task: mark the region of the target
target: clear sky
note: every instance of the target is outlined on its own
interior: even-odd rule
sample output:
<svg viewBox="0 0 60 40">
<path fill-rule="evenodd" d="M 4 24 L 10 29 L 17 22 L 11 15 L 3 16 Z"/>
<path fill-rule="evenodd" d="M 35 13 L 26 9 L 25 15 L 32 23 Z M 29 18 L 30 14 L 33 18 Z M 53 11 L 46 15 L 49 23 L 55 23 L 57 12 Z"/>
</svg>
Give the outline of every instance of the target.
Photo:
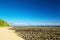
<svg viewBox="0 0 60 40">
<path fill-rule="evenodd" d="M 60 25 L 60 0 L 0 0 L 0 18 L 1 18 L 9 23 L 9 24 L 14 25 Z"/>
</svg>

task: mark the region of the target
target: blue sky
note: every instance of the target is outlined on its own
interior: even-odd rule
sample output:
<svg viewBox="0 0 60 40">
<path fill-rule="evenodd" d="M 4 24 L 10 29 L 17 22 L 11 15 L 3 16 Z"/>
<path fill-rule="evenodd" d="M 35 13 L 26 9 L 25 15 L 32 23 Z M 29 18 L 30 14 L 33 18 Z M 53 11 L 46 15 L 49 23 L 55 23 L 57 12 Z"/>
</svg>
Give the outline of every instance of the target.
<svg viewBox="0 0 60 40">
<path fill-rule="evenodd" d="M 1 18 L 9 23 L 9 24 L 14 25 L 60 25 L 60 1 L 58 0 L 0 0 L 0 18 Z"/>
</svg>

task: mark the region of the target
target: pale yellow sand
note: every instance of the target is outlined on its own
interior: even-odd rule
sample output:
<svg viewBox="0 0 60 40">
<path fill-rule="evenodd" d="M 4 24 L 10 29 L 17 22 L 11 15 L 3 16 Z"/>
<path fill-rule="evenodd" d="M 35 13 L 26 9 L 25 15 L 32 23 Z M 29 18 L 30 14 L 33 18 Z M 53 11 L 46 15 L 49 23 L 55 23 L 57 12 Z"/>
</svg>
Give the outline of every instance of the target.
<svg viewBox="0 0 60 40">
<path fill-rule="evenodd" d="M 8 28 L 10 27 L 0 27 L 0 40 L 25 40 L 16 35 L 16 32 L 15 34 L 13 30 L 9 30 Z"/>
</svg>

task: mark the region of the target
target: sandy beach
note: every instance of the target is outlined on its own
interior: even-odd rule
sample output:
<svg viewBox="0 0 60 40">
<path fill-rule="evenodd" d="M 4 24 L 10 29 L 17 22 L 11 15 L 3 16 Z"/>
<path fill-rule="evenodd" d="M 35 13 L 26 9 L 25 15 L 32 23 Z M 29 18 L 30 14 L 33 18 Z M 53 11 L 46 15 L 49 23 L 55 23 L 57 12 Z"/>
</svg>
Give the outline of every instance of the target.
<svg viewBox="0 0 60 40">
<path fill-rule="evenodd" d="M 23 39 L 18 36 L 17 35 L 14 31 L 15 30 L 9 30 L 9 27 L 0 27 L 0 40 L 25 40 Z"/>
</svg>

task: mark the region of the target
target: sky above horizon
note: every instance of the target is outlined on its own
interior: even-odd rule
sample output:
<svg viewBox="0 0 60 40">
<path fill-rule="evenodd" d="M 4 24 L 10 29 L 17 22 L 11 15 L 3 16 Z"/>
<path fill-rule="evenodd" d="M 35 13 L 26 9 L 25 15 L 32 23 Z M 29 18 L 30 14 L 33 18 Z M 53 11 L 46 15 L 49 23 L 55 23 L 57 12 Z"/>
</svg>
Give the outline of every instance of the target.
<svg viewBox="0 0 60 40">
<path fill-rule="evenodd" d="M 9 24 L 14 25 L 60 25 L 60 0 L 0 0 L 0 18 L 8 22 Z"/>
</svg>

